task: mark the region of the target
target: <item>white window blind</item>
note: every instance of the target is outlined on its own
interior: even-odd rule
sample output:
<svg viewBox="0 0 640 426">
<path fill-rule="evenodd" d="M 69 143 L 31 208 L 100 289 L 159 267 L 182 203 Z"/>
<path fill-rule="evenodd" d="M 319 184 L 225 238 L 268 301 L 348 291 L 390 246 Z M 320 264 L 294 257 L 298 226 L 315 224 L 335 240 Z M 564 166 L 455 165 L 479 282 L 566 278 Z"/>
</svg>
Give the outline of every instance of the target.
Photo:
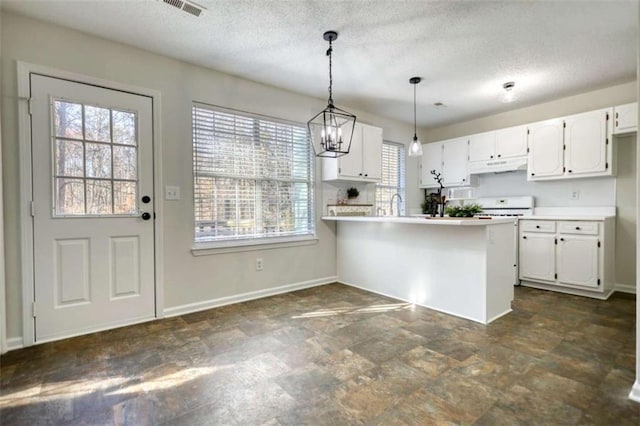
<svg viewBox="0 0 640 426">
<path fill-rule="evenodd" d="M 402 197 L 402 202 L 400 202 L 400 209 L 398 212 L 398 198 L 394 199 L 393 209 L 395 214 L 404 214 L 405 210 L 405 150 L 404 145 L 392 142 L 384 141 L 382 148 L 382 181 L 376 184 L 376 205 L 377 209 L 384 210 L 386 214 L 389 214 L 391 198 L 397 193 Z"/>
<path fill-rule="evenodd" d="M 309 236 L 315 234 L 313 180 L 313 159 L 306 126 L 299 124 L 212 107 L 196 103 L 192 108 L 194 182 L 195 242 L 200 243 L 235 240 L 266 239 L 277 237 Z"/>
</svg>

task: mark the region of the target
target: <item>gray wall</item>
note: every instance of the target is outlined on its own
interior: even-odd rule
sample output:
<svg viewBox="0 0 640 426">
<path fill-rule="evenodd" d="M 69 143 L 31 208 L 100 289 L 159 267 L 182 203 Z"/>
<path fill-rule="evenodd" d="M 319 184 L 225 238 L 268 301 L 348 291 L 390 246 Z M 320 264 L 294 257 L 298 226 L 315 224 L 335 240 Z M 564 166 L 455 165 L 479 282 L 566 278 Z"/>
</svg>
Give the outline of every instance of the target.
<svg viewBox="0 0 640 426">
<path fill-rule="evenodd" d="M 195 100 L 241 110 L 304 122 L 326 105 L 326 100 L 316 99 L 245 80 L 82 33 L 6 12 L 2 16 L 2 132 L 4 161 L 7 299 L 8 337 L 20 337 L 22 332 L 19 220 L 19 153 L 17 122 L 16 60 L 22 61 L 160 91 L 162 98 L 161 120 L 163 149 L 162 154 L 163 173 L 161 185 L 176 185 L 181 187 L 182 200 L 175 202 L 165 202 L 164 211 L 158 212 L 164 219 L 164 236 L 165 308 L 177 307 L 233 295 L 336 276 L 335 230 L 333 225 L 317 221 L 318 244 L 307 246 L 211 255 L 198 257 L 192 256 L 193 221 L 191 131 L 191 102 Z M 386 139 L 409 143 L 413 126 L 355 111 L 361 121 L 383 127 Z M 264 258 L 264 272 L 255 272 L 255 257 Z M 417 183 L 416 171 L 412 170 L 407 179 Z"/>
<path fill-rule="evenodd" d="M 631 290 L 636 286 L 636 182 L 637 170 L 635 161 L 636 151 L 636 136 L 616 137 L 617 148 L 618 170 L 616 178 L 592 178 L 567 181 L 536 183 L 526 182 L 525 176 L 507 175 L 481 178 L 479 183 L 484 186 L 478 193 L 499 195 L 499 191 L 508 186 L 512 191 L 520 191 L 519 195 L 526 195 L 527 190 L 538 197 L 537 203 L 541 206 L 571 206 L 590 205 L 594 206 L 615 205 L 617 209 L 616 226 L 616 282 Z M 426 129 L 425 141 L 431 142 L 559 117 L 637 101 L 636 82 L 630 82 L 529 107 L 441 127 Z M 570 188 L 581 189 L 580 201 L 576 202 L 569 199 Z M 500 195 L 516 195 L 512 193 Z M 602 194 L 599 198 L 598 191 Z"/>
</svg>

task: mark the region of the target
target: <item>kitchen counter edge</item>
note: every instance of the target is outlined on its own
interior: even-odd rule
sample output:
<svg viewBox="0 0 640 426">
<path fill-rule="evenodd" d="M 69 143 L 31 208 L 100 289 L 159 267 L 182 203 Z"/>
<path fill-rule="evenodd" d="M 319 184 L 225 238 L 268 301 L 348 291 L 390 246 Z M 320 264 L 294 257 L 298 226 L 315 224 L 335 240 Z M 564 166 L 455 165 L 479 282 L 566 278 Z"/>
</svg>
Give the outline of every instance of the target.
<svg viewBox="0 0 640 426">
<path fill-rule="evenodd" d="M 415 216 L 413 217 L 391 217 L 369 216 L 323 216 L 321 220 L 326 220 L 340 222 L 367 222 L 390 223 L 400 223 L 426 225 L 455 226 L 485 226 L 509 223 L 515 224 L 517 218 L 513 217 L 494 217 L 490 219 L 466 218 L 437 218 Z"/>
</svg>

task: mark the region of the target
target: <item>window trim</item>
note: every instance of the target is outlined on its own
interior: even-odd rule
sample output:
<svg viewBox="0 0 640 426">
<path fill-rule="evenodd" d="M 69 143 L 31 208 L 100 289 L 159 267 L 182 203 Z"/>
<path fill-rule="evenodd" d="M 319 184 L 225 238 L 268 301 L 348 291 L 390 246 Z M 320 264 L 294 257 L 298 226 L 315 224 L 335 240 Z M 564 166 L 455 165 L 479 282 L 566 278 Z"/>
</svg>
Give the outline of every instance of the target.
<svg viewBox="0 0 640 426">
<path fill-rule="evenodd" d="M 309 174 L 309 180 L 311 204 L 309 208 L 309 216 L 310 234 L 297 235 L 244 237 L 240 236 L 224 240 L 214 241 L 196 241 L 195 198 L 196 169 L 192 166 L 192 190 L 194 195 L 192 204 L 193 210 L 192 221 L 192 255 L 197 256 L 276 248 L 315 244 L 319 240 L 317 234 L 317 202 L 316 195 L 317 191 L 315 174 L 316 170 L 315 159 L 310 140 L 307 145 L 310 167 Z M 261 119 L 286 125 L 298 126 L 306 129 L 306 124 L 295 121 L 221 106 L 193 100 L 191 104 L 191 117 L 193 121 L 193 111 L 196 107 L 253 119 Z M 194 140 L 194 127 L 192 123 L 191 132 L 192 164 L 195 159 Z M 266 180 L 261 178 L 255 178 L 256 181 Z M 265 179 L 276 181 L 280 179 Z"/>
<path fill-rule="evenodd" d="M 396 187 L 388 185 L 382 185 L 382 179 L 375 184 L 376 215 L 377 215 L 378 205 L 378 189 L 386 189 L 395 188 L 400 195 L 402 197 L 401 206 L 401 210 L 398 215 L 407 215 L 407 204 L 406 200 L 407 188 L 407 178 L 406 174 L 407 166 L 407 158 L 406 147 L 404 144 L 387 140 L 383 140 L 383 150 L 385 144 L 394 146 L 400 148 L 402 153 L 402 158 L 401 159 L 402 165 L 401 169 L 403 173 L 399 182 L 400 186 Z M 389 213 L 385 208 L 385 217 Z M 400 185 L 404 183 L 404 186 Z"/>
</svg>

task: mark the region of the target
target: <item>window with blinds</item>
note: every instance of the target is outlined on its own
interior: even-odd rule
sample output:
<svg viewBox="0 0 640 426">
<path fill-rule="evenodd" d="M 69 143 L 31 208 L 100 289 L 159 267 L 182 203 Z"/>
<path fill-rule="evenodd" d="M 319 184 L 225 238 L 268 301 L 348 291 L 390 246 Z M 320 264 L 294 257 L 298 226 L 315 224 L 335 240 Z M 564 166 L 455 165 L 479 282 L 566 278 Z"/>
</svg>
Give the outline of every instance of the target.
<svg viewBox="0 0 640 426">
<path fill-rule="evenodd" d="M 392 142 L 384 141 L 382 148 L 382 181 L 376 184 L 376 208 L 383 210 L 386 214 L 390 214 L 390 202 L 394 194 L 400 194 L 402 201 L 399 202 L 398 197 L 394 198 L 393 210 L 396 215 L 405 213 L 405 150 L 404 145 Z M 400 209 L 398 211 L 398 205 L 400 205 Z"/>
<path fill-rule="evenodd" d="M 313 159 L 306 126 L 299 124 L 212 107 L 196 103 L 192 110 L 193 142 L 195 243 L 262 239 L 266 240 L 277 237 L 311 236 L 315 234 L 313 181 Z"/>
</svg>

